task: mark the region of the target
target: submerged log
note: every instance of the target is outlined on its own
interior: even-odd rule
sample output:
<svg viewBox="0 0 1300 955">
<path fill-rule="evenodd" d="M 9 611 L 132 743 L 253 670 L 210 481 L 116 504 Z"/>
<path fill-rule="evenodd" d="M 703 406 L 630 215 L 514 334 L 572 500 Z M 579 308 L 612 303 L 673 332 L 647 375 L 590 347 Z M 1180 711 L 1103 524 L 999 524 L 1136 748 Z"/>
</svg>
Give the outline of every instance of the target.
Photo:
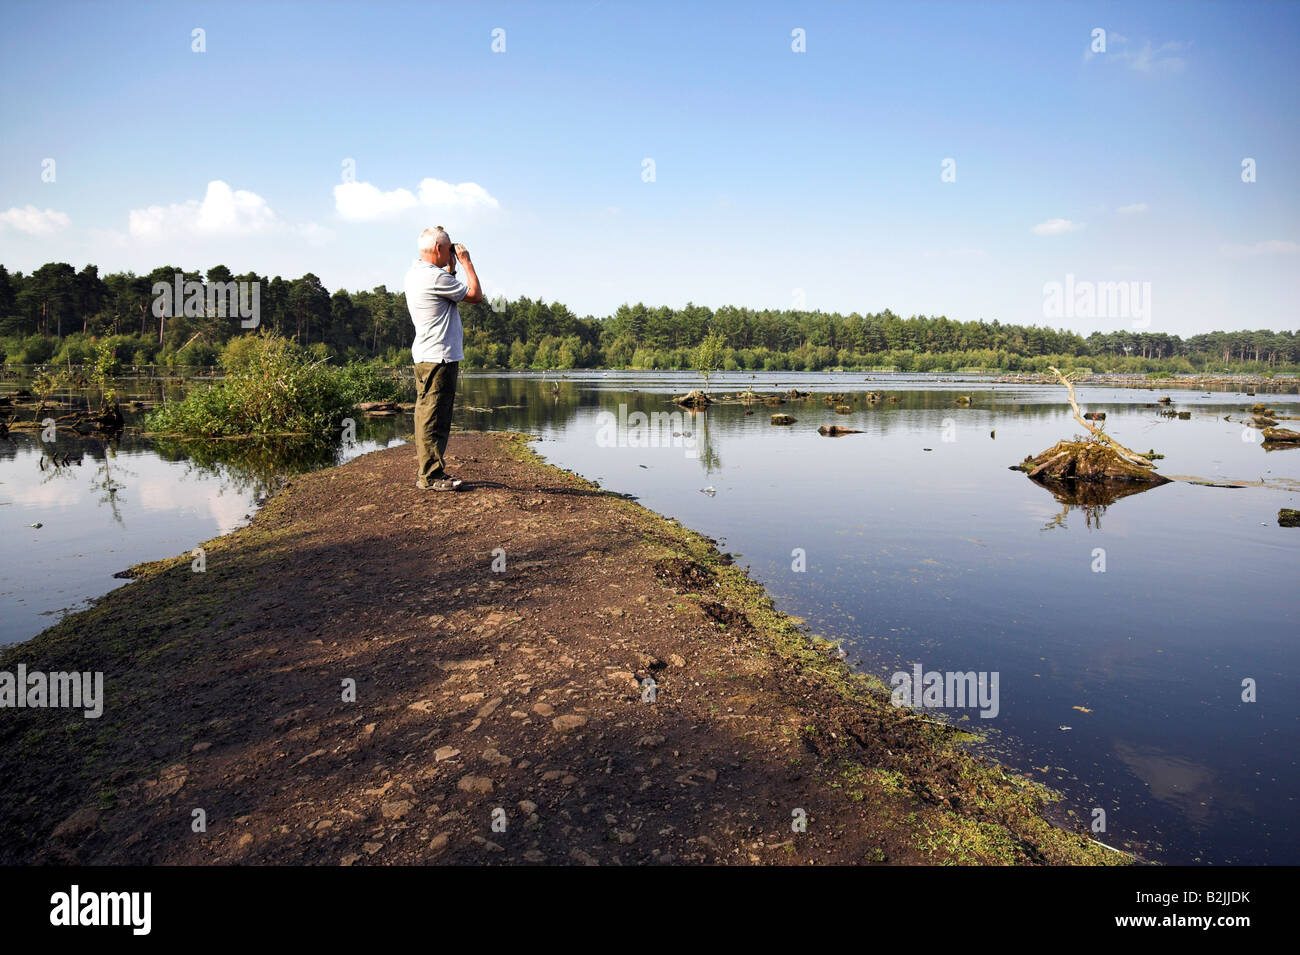
<svg viewBox="0 0 1300 955">
<path fill-rule="evenodd" d="M 823 436 L 830 436 L 834 437 L 844 435 L 862 433 L 861 431 L 837 426 L 824 426 L 818 427 L 818 433 Z"/>
<path fill-rule="evenodd" d="M 706 408 L 714 401 L 705 392 L 698 390 L 693 390 L 687 394 L 673 399 L 680 406 L 691 408 Z"/>
<path fill-rule="evenodd" d="M 1300 443 L 1300 433 L 1285 428 L 1267 427 L 1263 429 L 1263 436 L 1265 441 L 1277 443 Z"/>
<path fill-rule="evenodd" d="M 1108 445 L 1095 441 L 1070 441 L 1064 440 L 1036 456 L 1029 457 L 1011 469 L 1026 471 L 1030 478 L 1040 482 L 1077 481 L 1091 483 L 1141 484 L 1156 486 L 1170 481 L 1156 472 L 1149 465 L 1145 466 L 1125 457 Z"/>
<path fill-rule="evenodd" d="M 1300 510 L 1281 508 L 1279 512 L 1277 520 L 1279 526 L 1286 527 L 1300 527 Z"/>
<path fill-rule="evenodd" d="M 771 424 L 776 425 L 793 425 L 797 420 L 791 415 L 778 413 L 771 415 Z"/>
</svg>

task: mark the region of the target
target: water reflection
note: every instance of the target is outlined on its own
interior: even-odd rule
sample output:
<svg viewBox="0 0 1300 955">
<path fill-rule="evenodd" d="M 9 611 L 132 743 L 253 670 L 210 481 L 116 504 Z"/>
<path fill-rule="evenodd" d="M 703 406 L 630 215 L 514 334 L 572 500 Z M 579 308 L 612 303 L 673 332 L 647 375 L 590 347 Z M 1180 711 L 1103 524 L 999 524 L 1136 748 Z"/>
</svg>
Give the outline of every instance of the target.
<svg viewBox="0 0 1300 955">
<path fill-rule="evenodd" d="M 1045 524 L 1045 529 L 1064 527 L 1071 510 L 1076 509 L 1084 514 L 1086 527 L 1101 530 L 1101 519 L 1109 507 L 1119 500 L 1164 486 L 1160 485 L 1133 483 L 1124 484 L 1076 481 L 1055 481 L 1051 482 L 1030 478 L 1035 485 L 1051 493 L 1054 499 L 1063 505 L 1061 511 Z"/>
<path fill-rule="evenodd" d="M 113 575 L 136 563 L 189 551 L 196 544 L 241 525 L 262 500 L 292 474 L 336 464 L 402 439 L 410 429 L 410 418 L 382 421 L 358 417 L 357 440 L 351 447 L 311 440 L 235 441 L 191 441 L 151 437 L 143 432 L 143 419 L 159 400 L 180 397 L 180 381 L 127 379 L 116 384 L 125 420 L 125 430 L 111 434 L 79 432 L 75 427 L 41 424 L 46 417 L 99 406 L 100 392 L 53 392 L 32 398 L 45 401 L 45 408 L 14 399 L 24 385 L 9 380 L 0 399 L 0 412 L 18 424 L 0 439 L 0 634 L 0 644 L 27 639 L 52 623 L 58 616 L 121 584 Z"/>
<path fill-rule="evenodd" d="M 1199 825 L 1207 824 L 1213 816 L 1212 811 L 1216 796 L 1215 778 L 1212 769 L 1189 759 L 1177 756 L 1153 746 L 1137 746 L 1118 739 L 1113 747 L 1116 758 L 1141 780 L 1153 798 L 1171 805 L 1189 822 Z"/>
<path fill-rule="evenodd" d="M 159 457 L 167 461 L 184 463 L 187 469 L 203 471 L 224 476 L 230 488 L 253 493 L 258 498 L 265 497 L 285 476 L 340 464 L 340 453 L 345 448 L 332 442 L 306 437 L 209 441 L 172 438 L 157 438 L 154 446 Z"/>
</svg>

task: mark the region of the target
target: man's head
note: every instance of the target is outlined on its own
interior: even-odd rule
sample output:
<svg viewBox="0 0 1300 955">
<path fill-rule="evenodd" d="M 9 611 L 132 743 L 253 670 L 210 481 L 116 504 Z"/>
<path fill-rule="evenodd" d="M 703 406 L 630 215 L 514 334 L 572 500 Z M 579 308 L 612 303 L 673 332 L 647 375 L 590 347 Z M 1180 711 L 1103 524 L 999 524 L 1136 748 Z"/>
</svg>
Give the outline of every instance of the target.
<svg viewBox="0 0 1300 955">
<path fill-rule="evenodd" d="M 452 262 L 452 249 L 449 235 L 440 225 L 425 230 L 419 235 L 418 246 L 421 260 L 444 268 Z"/>
</svg>

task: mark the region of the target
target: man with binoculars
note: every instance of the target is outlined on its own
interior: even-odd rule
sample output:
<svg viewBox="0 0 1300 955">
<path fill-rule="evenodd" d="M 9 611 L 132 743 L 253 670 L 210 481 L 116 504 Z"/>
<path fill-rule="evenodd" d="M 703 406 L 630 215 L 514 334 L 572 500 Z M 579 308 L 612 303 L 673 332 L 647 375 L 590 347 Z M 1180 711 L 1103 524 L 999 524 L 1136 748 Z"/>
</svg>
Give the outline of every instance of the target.
<svg viewBox="0 0 1300 955">
<path fill-rule="evenodd" d="M 446 472 L 444 457 L 449 438 L 459 363 L 463 359 L 461 322 L 457 306 L 459 302 L 475 303 L 484 301 L 483 291 L 467 249 L 459 244 L 453 246 L 446 231 L 440 226 L 422 231 L 418 240 L 419 257 L 407 273 L 404 284 L 407 304 L 416 331 L 412 349 L 416 386 L 415 431 L 417 462 L 417 488 L 424 490 L 454 491 L 463 483 Z M 467 281 L 462 282 L 455 274 L 457 261 L 463 267 Z"/>
</svg>

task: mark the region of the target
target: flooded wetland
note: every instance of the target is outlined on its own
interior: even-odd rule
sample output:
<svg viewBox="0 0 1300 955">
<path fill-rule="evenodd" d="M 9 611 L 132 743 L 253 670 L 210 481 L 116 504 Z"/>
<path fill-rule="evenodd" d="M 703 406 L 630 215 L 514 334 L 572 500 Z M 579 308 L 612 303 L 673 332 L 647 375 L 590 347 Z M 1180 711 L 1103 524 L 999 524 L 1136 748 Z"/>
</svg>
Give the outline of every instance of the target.
<svg viewBox="0 0 1300 955">
<path fill-rule="evenodd" d="M 714 397 L 753 391 L 759 401 L 717 401 L 702 410 L 683 409 L 672 399 L 702 385 L 697 375 L 647 372 L 572 372 L 564 374 L 464 374 L 454 422 L 462 429 L 527 431 L 544 458 L 710 536 L 812 632 L 837 641 L 851 662 L 890 685 L 916 687 L 916 700 L 985 738 L 976 746 L 1063 794 L 1056 811 L 1091 826 L 1097 840 L 1157 862 L 1300 863 L 1294 824 L 1300 742 L 1300 668 L 1294 590 L 1300 563 L 1300 530 L 1279 526 L 1279 511 L 1300 507 L 1300 445 L 1264 441 L 1260 415 L 1294 430 L 1300 407 L 1295 388 L 1248 396 L 1243 390 L 1076 386 L 1081 409 L 1104 414 L 1105 432 L 1153 462 L 1168 484 L 1099 488 L 1034 482 L 1015 466 L 1083 432 L 1058 385 L 953 377 L 782 372 L 717 374 L 708 387 Z M 243 523 L 284 478 L 406 440 L 411 416 L 358 417 L 355 443 L 285 457 L 230 448 L 235 442 L 175 445 L 139 433 L 143 410 L 124 402 L 127 430 L 118 438 L 62 432 L 48 442 L 36 431 L 15 432 L 0 443 L 1 642 L 19 643 L 122 582 L 112 576 L 135 563 L 180 554 Z M 973 676 L 964 704 L 919 693 L 930 673 Z M 121 392 L 148 405 L 165 398 L 166 388 L 121 383 Z"/>
</svg>

